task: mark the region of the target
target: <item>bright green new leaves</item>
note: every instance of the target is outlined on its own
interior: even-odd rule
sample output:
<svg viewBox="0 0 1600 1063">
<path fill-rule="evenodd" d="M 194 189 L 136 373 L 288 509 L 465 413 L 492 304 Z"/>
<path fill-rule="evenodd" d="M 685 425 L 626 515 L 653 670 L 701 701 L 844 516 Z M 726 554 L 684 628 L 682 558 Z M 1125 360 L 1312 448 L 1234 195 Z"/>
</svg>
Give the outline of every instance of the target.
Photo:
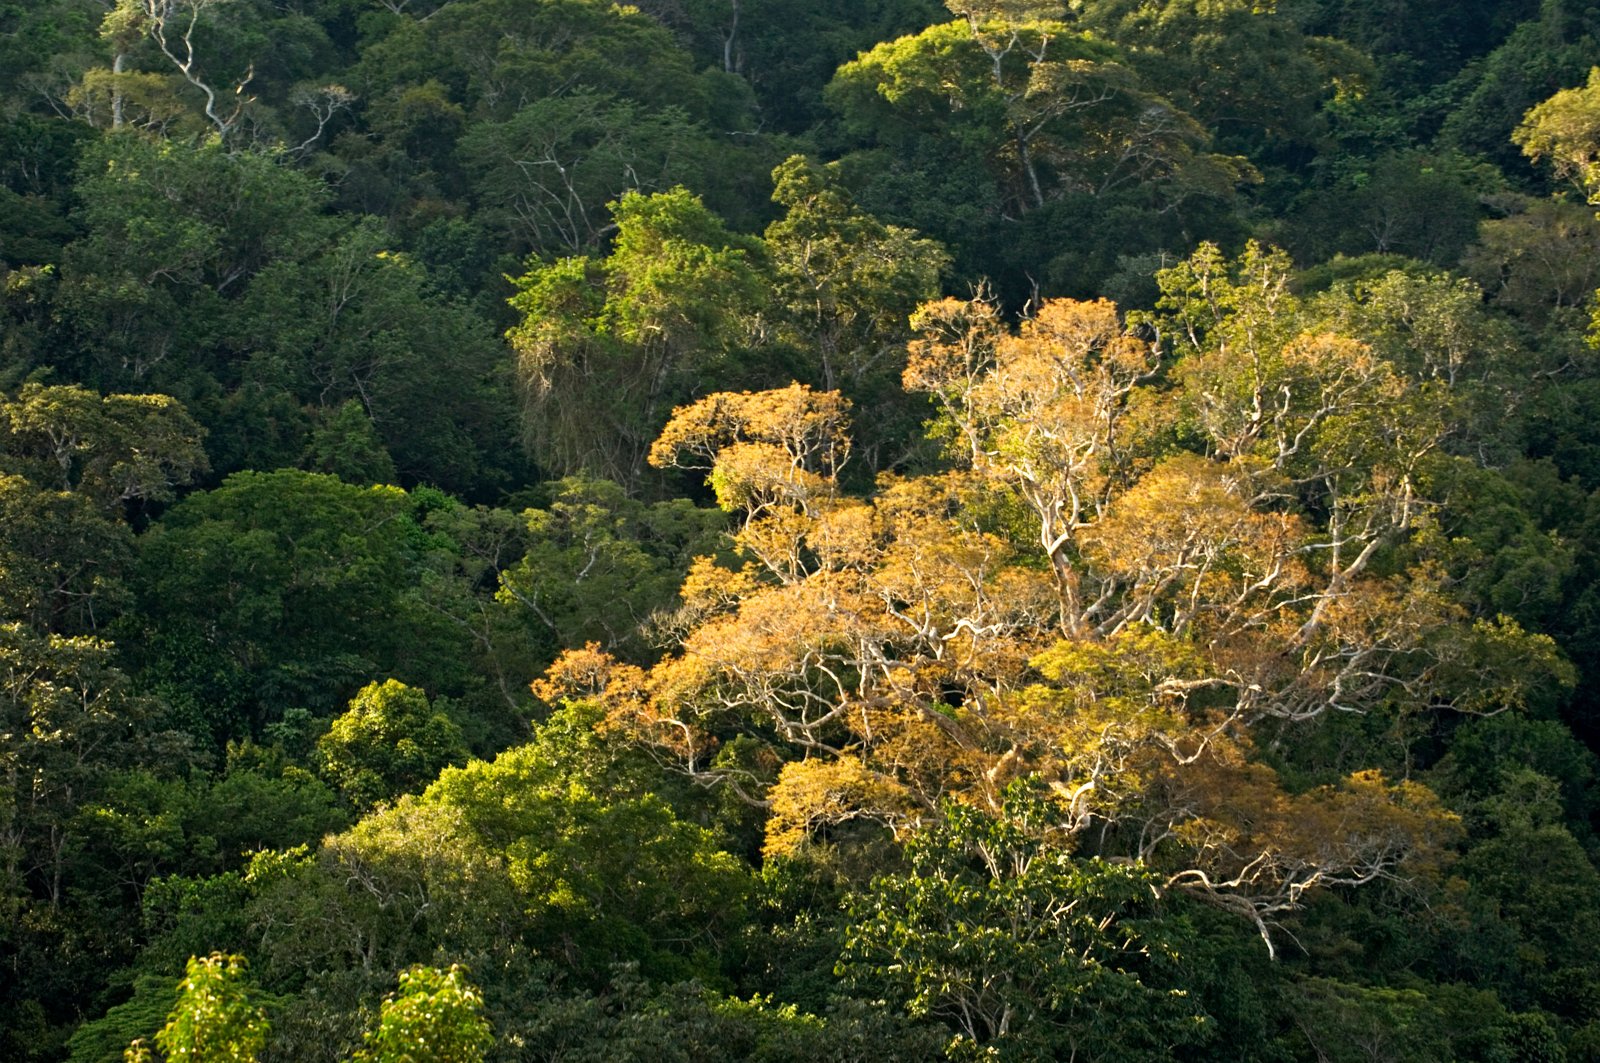
<svg viewBox="0 0 1600 1063">
<path fill-rule="evenodd" d="M 569 258 L 550 264 L 533 262 L 528 273 L 513 281 L 520 291 L 509 301 L 523 319 L 506 334 L 517 354 L 528 436 L 535 459 L 548 471 L 562 475 L 583 472 L 635 486 L 643 473 L 645 452 L 671 409 L 728 367 L 729 356 L 749 341 L 749 320 L 764 297 L 750 258 L 755 245 L 734 235 L 694 196 L 682 188 L 655 195 L 628 193 L 612 207 L 616 233 L 611 252 L 605 259 Z"/>
<path fill-rule="evenodd" d="M 1061 846 L 1050 803 L 1021 783 L 1011 785 L 998 815 L 955 803 L 908 843 L 909 871 L 881 876 L 851 902 L 855 927 L 847 939 L 841 971 L 859 984 L 891 986 L 914 1015 L 942 1017 L 969 1042 L 992 1045 L 1002 1059 L 1076 1058 L 1129 1060 L 1167 1059 L 1175 1046 L 1201 1038 L 1204 1016 L 1182 990 L 1165 987 L 1176 961 L 1180 923 L 1156 924 L 1156 876 L 1137 864 L 1077 858 Z"/>
<path fill-rule="evenodd" d="M 323 774 L 357 806 L 369 806 L 407 792 L 421 789 L 446 766 L 465 762 L 468 753 L 458 725 L 445 713 L 430 705 L 424 692 L 391 679 L 364 687 L 351 702 L 349 710 L 334 720 L 328 733 L 318 740 L 317 751 Z"/>
<path fill-rule="evenodd" d="M 720 849 L 712 832 L 678 818 L 664 801 L 652 794 L 633 798 L 602 794 L 577 781 L 568 781 L 536 745 L 503 753 L 495 762 L 447 771 L 419 802 L 457 815 L 468 840 L 501 865 L 523 907 L 525 932 L 537 947 L 561 950 L 564 961 L 588 975 L 627 958 L 642 961 L 648 973 L 687 976 L 697 973 L 706 958 L 725 948 L 743 909 L 748 875 L 736 858 Z"/>
<path fill-rule="evenodd" d="M 1600 67 L 1591 68 L 1587 85 L 1563 90 L 1528 111 L 1512 138 L 1529 158 L 1537 161 L 1547 158 L 1553 162 L 1558 175 L 1570 178 L 1585 192 L 1591 203 L 1600 201 Z"/>
<path fill-rule="evenodd" d="M 680 818 L 656 795 L 632 796 L 606 788 L 604 764 L 580 782 L 581 767 L 564 761 L 559 736 L 502 753 L 496 760 L 447 769 L 422 795 L 407 795 L 323 843 L 318 852 L 259 855 L 250 871 L 257 924 L 275 928 L 263 945 L 266 969 L 289 978 L 307 970 L 393 969 L 448 957 L 494 956 L 494 962 L 520 962 L 532 954 L 557 964 L 585 982 L 601 981 L 612 963 L 639 962 L 648 976 L 695 977 L 705 974 L 736 935 L 749 886 L 748 873 L 709 830 Z"/>
<path fill-rule="evenodd" d="M 155 1037 L 167 1063 L 254 1063 L 267 1040 L 269 1026 L 264 1010 L 254 1000 L 243 979 L 248 965 L 242 956 L 215 953 L 206 958 L 190 957 L 186 976 L 179 988 L 179 998 L 165 1026 Z M 154 1063 L 155 1057 L 141 1039 L 131 1046 L 124 1057 L 131 1063 Z"/>
<path fill-rule="evenodd" d="M 495 1041 L 488 1022 L 483 1017 L 483 995 L 466 979 L 467 970 L 456 964 L 445 970 L 420 965 L 400 973 L 398 991 L 383 1002 L 377 1027 L 366 1034 L 366 1047 L 354 1056 L 356 1063 L 480 1063 Z"/>
</svg>

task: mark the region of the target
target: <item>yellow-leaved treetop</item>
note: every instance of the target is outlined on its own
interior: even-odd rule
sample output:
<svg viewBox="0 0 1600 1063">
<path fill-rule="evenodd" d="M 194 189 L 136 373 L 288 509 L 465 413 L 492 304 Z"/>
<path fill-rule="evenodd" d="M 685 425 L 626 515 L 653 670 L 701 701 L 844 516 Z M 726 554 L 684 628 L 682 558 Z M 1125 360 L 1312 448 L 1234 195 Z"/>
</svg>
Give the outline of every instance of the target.
<svg viewBox="0 0 1600 1063">
<path fill-rule="evenodd" d="M 1277 739 L 1327 713 L 1408 712 L 1453 705 L 1481 712 L 1515 706 L 1528 683 L 1565 674 L 1552 645 L 1505 622 L 1474 624 L 1451 599 L 1429 551 L 1428 470 L 1449 430 L 1442 398 L 1352 338 L 1321 330 L 1282 288 L 1283 260 L 1255 247 L 1235 266 L 1208 250 L 1166 276 L 1168 314 L 1128 329 L 1111 303 L 1049 300 L 1013 329 L 987 299 L 933 301 L 918 311 L 904 383 L 932 396 L 953 467 L 922 477 L 882 476 L 863 498 L 844 492 L 838 476 L 849 454 L 844 401 L 806 388 L 711 396 L 677 410 L 649 456 L 654 465 L 706 468 L 720 505 L 737 515 L 737 564 L 697 562 L 677 614 L 657 621 L 675 651 L 646 673 L 582 650 L 556 665 L 541 694 L 594 697 L 609 707 L 609 722 L 705 781 L 723 780 L 769 808 L 767 854 L 782 856 L 846 821 L 875 820 L 900 833 L 930 820 L 947 797 L 995 809 L 1008 782 L 1032 775 L 1053 793 L 1064 844 L 1085 854 L 1136 860 L 1160 871 L 1164 882 L 1252 919 L 1269 943 L 1272 920 L 1321 885 L 1359 883 L 1429 866 L 1458 824 L 1423 785 L 1360 770 L 1308 790 L 1291 790 L 1257 752 L 1265 729 Z M 737 735 L 762 740 L 784 766 L 764 776 L 723 752 Z"/>
</svg>

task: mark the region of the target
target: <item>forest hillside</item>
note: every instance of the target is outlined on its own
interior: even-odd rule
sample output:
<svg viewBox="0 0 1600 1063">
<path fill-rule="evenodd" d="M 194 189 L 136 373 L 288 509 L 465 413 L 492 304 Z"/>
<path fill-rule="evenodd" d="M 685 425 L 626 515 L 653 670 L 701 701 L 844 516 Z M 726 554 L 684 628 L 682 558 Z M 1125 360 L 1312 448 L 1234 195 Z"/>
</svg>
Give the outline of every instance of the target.
<svg viewBox="0 0 1600 1063">
<path fill-rule="evenodd" d="M 1600 10 L 1571 0 L 337 0 L 0 0 L 0 1059 L 20 1063 L 609 1063 L 993 1060 L 1546 1063 L 1600 1058 Z"/>
</svg>

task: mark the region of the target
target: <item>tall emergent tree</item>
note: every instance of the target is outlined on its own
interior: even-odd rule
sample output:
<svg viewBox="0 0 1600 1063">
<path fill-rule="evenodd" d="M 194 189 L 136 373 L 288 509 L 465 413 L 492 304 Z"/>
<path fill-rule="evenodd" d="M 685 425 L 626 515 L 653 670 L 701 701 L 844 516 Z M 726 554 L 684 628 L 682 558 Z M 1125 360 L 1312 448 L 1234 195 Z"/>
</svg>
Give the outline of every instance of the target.
<svg viewBox="0 0 1600 1063">
<path fill-rule="evenodd" d="M 612 207 L 616 232 L 611 252 L 603 259 L 586 256 L 531 263 L 529 272 L 514 282 L 519 290 L 510 302 L 523 318 L 507 335 L 518 355 L 529 441 L 535 458 L 546 471 L 559 475 L 587 473 L 634 486 L 644 473 L 646 451 L 669 411 L 726 368 L 728 356 L 750 342 L 750 319 L 762 296 L 751 261 L 754 243 L 731 233 L 694 195 L 680 188 L 651 196 L 628 192 Z"/>
<path fill-rule="evenodd" d="M 707 468 L 720 505 L 738 515 L 741 568 L 700 561 L 684 589 L 678 653 L 648 672 L 559 661 L 552 676 L 603 691 L 613 721 L 705 781 L 728 780 L 770 803 L 766 851 L 781 856 L 853 819 L 906 830 L 931 817 L 944 797 L 995 807 L 1011 779 L 1037 775 L 1055 793 L 1059 844 L 1087 855 L 1128 857 L 1160 871 L 1162 887 L 1191 892 L 1254 921 L 1271 948 L 1271 923 L 1322 885 L 1365 882 L 1425 866 L 1458 826 L 1425 786 L 1358 769 L 1297 792 L 1256 752 L 1257 738 L 1331 714 L 1409 711 L 1443 705 L 1485 713 L 1517 708 L 1534 688 L 1568 680 L 1554 645 L 1508 621 L 1472 620 L 1445 587 L 1430 542 L 1433 476 L 1446 465 L 1447 388 L 1410 377 L 1359 340 L 1321 330 L 1287 292 L 1282 258 L 1255 248 L 1235 264 L 1206 249 L 1164 276 L 1167 312 L 1149 326 L 1158 343 L 1128 331 L 1108 302 L 1048 301 L 1012 332 L 990 302 L 946 300 L 921 309 L 905 382 L 934 396 L 955 468 L 934 476 L 883 479 L 867 499 L 846 496 L 837 476 L 849 453 L 842 400 L 806 389 L 710 396 L 678 410 L 650 455 L 660 464 Z M 717 751 L 739 733 L 755 737 L 789 760 L 772 784 L 743 773 Z"/>
</svg>

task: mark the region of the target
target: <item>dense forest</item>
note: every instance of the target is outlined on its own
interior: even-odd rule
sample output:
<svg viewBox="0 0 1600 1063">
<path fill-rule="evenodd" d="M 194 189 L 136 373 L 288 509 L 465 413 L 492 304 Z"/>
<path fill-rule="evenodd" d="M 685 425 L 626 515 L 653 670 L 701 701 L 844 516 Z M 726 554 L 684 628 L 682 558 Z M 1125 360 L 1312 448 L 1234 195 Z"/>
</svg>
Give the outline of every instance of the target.
<svg viewBox="0 0 1600 1063">
<path fill-rule="evenodd" d="M 1600 9 L 1567 0 L 481 0 L 0 0 L 0 1059 L 25 1063 L 1145 1060 L 1298 1062 L 1600 1060 Z"/>
</svg>

